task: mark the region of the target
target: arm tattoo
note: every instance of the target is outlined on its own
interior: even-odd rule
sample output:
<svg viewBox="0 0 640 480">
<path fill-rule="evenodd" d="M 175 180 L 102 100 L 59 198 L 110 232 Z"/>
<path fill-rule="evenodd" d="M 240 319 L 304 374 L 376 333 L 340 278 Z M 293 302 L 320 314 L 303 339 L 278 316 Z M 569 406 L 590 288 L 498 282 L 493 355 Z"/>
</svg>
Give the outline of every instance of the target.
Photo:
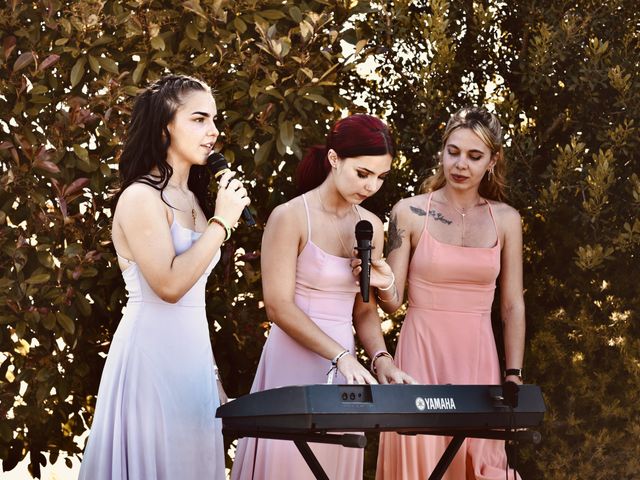
<svg viewBox="0 0 640 480">
<path fill-rule="evenodd" d="M 433 217 L 437 221 L 450 225 L 452 221 L 448 219 L 434 209 L 429 210 L 429 215 Z M 421 208 L 410 206 L 412 212 L 419 216 L 426 216 L 427 212 Z"/>
<path fill-rule="evenodd" d="M 404 234 L 404 230 L 398 228 L 397 223 L 397 215 L 393 214 L 390 219 L 389 227 L 388 232 L 387 256 L 394 250 L 398 248 L 402 245 L 402 241 Z"/>
</svg>

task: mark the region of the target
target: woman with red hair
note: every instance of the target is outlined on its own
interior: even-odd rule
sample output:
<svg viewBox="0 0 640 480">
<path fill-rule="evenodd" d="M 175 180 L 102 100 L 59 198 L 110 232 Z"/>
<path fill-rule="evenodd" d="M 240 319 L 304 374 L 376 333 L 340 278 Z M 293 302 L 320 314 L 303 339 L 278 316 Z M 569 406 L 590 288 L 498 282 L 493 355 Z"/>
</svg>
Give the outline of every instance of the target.
<svg viewBox="0 0 640 480">
<path fill-rule="evenodd" d="M 354 232 L 357 221 L 368 220 L 373 226 L 373 257 L 380 259 L 383 243 L 383 225 L 378 217 L 358 205 L 379 190 L 390 169 L 394 150 L 388 127 L 377 118 L 366 115 L 354 115 L 338 121 L 328 134 L 326 144 L 311 148 L 298 168 L 297 181 L 302 194 L 273 210 L 265 229 L 262 245 L 262 281 L 265 306 L 272 326 L 262 354 L 251 392 L 291 385 L 327 383 L 327 371 L 337 370 L 336 383 L 412 383 L 412 379 L 396 367 L 386 350 L 375 301 L 363 302 L 350 264 L 355 243 Z M 244 438 L 239 443 L 232 473 L 233 480 L 302 480 L 315 478 L 292 441 Z M 330 479 L 362 479 L 363 450 L 335 445 L 311 444 L 311 448 Z M 353 328 L 372 361 L 372 374 L 355 358 Z M 378 286 L 373 279 L 371 290 Z"/>
</svg>

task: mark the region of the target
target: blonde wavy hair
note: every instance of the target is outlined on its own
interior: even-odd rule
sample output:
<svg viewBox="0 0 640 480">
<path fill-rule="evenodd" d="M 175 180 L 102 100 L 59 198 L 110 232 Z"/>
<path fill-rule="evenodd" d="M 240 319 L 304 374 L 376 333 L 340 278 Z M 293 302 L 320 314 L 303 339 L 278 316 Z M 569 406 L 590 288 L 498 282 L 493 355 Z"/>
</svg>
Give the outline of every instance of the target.
<svg viewBox="0 0 640 480">
<path fill-rule="evenodd" d="M 467 128 L 474 132 L 490 150 L 492 157 L 495 161 L 491 174 L 487 171 L 481 181 L 479 188 L 479 193 L 482 197 L 502 202 L 506 197 L 506 168 L 502 143 L 502 128 L 497 117 L 481 107 L 466 107 L 459 110 L 451 116 L 446 126 L 438 156 L 440 160 L 436 173 L 425 180 L 420 187 L 421 193 L 431 192 L 442 188 L 446 182 L 442 162 L 442 156 L 446 143 L 453 132 L 462 128 Z"/>
</svg>

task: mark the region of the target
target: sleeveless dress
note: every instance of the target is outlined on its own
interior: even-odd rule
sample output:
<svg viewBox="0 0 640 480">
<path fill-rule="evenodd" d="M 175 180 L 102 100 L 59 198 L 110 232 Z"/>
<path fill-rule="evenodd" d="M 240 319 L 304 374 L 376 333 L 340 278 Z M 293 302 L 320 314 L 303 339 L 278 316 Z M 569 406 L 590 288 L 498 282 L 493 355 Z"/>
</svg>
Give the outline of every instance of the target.
<svg viewBox="0 0 640 480">
<path fill-rule="evenodd" d="M 315 245 L 311 239 L 311 227 L 306 197 L 302 195 L 307 215 L 308 234 L 307 242 L 297 259 L 295 293 L 295 303 L 303 311 L 328 335 L 355 355 L 352 315 L 355 298 L 359 289 L 351 272 L 350 259 L 332 255 Z M 253 392 L 284 386 L 327 383 L 327 373 L 331 367 L 331 361 L 305 348 L 290 337 L 276 324 L 272 324 L 269 335 L 264 347 L 251 390 Z M 292 441 L 249 438 L 243 438 L 239 440 L 231 476 L 232 480 L 311 480 L 316 478 Z M 348 448 L 337 445 L 308 443 L 330 480 L 361 480 L 364 454 L 362 449 Z M 333 383 L 346 383 L 343 375 L 339 374 Z"/>
<path fill-rule="evenodd" d="M 220 421 L 214 417 L 219 401 L 214 370 L 214 362 L 205 309 L 205 290 L 207 278 L 220 257 L 219 251 L 205 272 L 191 289 L 175 304 L 165 302 L 155 294 L 134 262 L 123 259 L 130 265 L 122 272 L 129 297 L 123 317 L 113 337 L 101 379 L 94 418 L 80 471 L 80 480 L 105 480 L 202 479 L 225 480 L 224 451 Z M 170 231 L 177 255 L 189 249 L 200 234 L 179 225 L 174 218 Z"/>
<path fill-rule="evenodd" d="M 500 270 L 500 241 L 490 248 L 461 247 L 440 242 L 431 235 L 428 229 L 429 216 L 427 215 L 423 231 L 410 263 L 408 277 L 408 310 L 401 329 L 395 359 L 397 366 L 422 384 L 501 384 L 501 374 L 490 314 L 494 295 L 496 279 Z M 410 480 L 427 479 L 432 472 L 451 438 L 425 435 L 408 436 L 389 432 L 380 435 L 376 480 Z M 443 478 L 451 480 L 478 479 L 504 480 L 507 461 L 503 440 L 467 439 L 461 447 Z M 490 202 L 489 211 L 497 234 L 497 227 Z M 427 212 L 430 211 L 431 193 L 428 198 Z"/>
</svg>

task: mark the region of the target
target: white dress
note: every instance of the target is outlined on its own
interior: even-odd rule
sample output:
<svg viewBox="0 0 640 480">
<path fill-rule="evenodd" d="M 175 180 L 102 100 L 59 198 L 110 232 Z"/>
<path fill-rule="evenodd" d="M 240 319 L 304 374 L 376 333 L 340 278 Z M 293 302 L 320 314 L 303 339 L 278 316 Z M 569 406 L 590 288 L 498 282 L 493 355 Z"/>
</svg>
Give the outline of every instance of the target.
<svg viewBox="0 0 640 480">
<path fill-rule="evenodd" d="M 207 278 L 220 257 L 219 251 L 206 271 L 192 288 L 175 304 L 166 303 L 153 292 L 134 262 L 123 272 L 128 294 L 128 300 L 124 315 L 113 337 L 100 383 L 95 414 L 80 471 L 80 479 L 95 480 L 198 479 L 225 480 L 223 443 L 220 420 L 214 417 L 219 401 L 214 372 L 214 363 L 205 309 L 205 288 Z M 200 234 L 179 225 L 174 218 L 171 233 L 176 253 L 180 254 L 189 248 Z"/>
</svg>

